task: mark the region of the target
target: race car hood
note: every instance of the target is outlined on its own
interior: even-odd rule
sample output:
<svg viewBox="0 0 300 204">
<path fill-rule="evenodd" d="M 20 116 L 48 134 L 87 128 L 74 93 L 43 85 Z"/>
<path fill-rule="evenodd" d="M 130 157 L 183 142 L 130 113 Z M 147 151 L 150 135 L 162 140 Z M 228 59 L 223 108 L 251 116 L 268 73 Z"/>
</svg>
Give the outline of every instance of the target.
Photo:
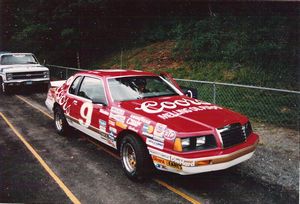
<svg viewBox="0 0 300 204">
<path fill-rule="evenodd" d="M 24 64 L 20 65 L 1 65 L 0 68 L 0 72 L 9 73 L 21 72 L 25 72 L 42 71 L 48 71 L 48 68 L 45 67 L 39 64 Z"/>
<path fill-rule="evenodd" d="M 152 98 L 142 100 L 138 100 L 122 102 L 119 104 L 121 108 L 125 109 L 132 113 L 148 118 L 150 120 L 164 124 L 178 133 L 194 133 L 202 131 L 208 131 L 212 130 L 216 128 L 220 128 L 233 123 L 239 123 L 243 124 L 247 122 L 248 119 L 244 116 L 240 114 L 216 105 L 195 99 L 184 96 L 174 96 L 170 97 L 166 97 Z"/>
</svg>

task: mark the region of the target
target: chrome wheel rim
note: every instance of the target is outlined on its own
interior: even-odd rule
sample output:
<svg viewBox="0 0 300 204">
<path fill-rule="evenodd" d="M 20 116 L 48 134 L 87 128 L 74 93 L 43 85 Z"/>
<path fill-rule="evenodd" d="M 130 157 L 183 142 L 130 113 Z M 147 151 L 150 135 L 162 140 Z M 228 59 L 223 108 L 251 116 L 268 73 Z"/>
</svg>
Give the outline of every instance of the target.
<svg viewBox="0 0 300 204">
<path fill-rule="evenodd" d="M 122 155 L 123 155 L 122 159 L 125 167 L 127 171 L 131 173 L 135 171 L 136 169 L 136 154 L 134 149 L 131 144 L 127 143 L 126 143 L 122 151 Z"/>
<path fill-rule="evenodd" d="M 57 130 L 60 131 L 62 130 L 63 122 L 61 114 L 58 112 L 55 114 L 55 122 Z"/>
</svg>

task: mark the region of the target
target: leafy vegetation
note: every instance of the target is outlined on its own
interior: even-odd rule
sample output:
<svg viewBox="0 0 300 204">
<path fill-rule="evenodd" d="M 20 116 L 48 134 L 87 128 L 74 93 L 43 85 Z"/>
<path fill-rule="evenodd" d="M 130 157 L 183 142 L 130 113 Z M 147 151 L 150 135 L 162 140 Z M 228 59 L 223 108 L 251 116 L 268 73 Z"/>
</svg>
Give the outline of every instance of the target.
<svg viewBox="0 0 300 204">
<path fill-rule="evenodd" d="M 228 82 L 291 89 L 299 89 L 299 79 L 297 50 L 299 46 L 298 12 L 299 4 L 278 2 L 218 3 L 191 1 L 177 1 L 173 4 L 165 2 L 151 1 L 126 1 L 80 0 L 76 1 L 68 0 L 38 1 L 2 0 L 1 5 L 1 50 L 17 52 L 34 52 L 42 62 L 44 58 L 48 64 L 55 64 L 81 68 L 116 67 L 135 69 L 147 69 L 158 72 L 162 70 L 170 72 L 176 77 L 203 80 Z"/>
</svg>

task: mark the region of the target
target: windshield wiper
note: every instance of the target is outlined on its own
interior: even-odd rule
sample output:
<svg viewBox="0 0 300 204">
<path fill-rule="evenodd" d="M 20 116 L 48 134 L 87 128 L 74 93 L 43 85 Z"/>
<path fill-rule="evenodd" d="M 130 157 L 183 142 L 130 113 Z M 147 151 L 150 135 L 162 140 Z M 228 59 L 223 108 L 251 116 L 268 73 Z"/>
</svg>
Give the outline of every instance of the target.
<svg viewBox="0 0 300 204">
<path fill-rule="evenodd" d="M 158 97 L 171 96 L 176 96 L 179 94 L 173 93 L 171 94 L 158 95 L 148 96 L 142 98 L 153 98 Z"/>
<path fill-rule="evenodd" d="M 25 63 L 29 64 L 37 64 L 37 62 L 31 61 Z"/>
</svg>

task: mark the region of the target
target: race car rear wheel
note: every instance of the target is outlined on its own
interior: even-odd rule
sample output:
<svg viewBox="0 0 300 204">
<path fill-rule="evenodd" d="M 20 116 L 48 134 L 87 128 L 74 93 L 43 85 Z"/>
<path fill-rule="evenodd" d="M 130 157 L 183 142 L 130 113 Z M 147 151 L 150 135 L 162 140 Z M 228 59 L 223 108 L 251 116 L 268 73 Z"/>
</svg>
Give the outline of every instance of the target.
<svg viewBox="0 0 300 204">
<path fill-rule="evenodd" d="M 153 164 L 151 162 L 150 156 L 147 150 L 146 146 L 142 140 L 136 136 L 131 134 L 128 134 L 122 139 L 120 149 L 121 160 L 123 169 L 125 173 L 130 179 L 138 181 L 146 178 L 151 175 L 153 168 L 152 169 Z"/>
<path fill-rule="evenodd" d="M 68 133 L 69 127 L 69 126 L 67 122 L 64 114 L 62 110 L 59 106 L 56 106 L 54 110 L 54 123 L 56 130 L 58 133 L 58 134 L 62 135 L 66 135 L 67 131 Z"/>
</svg>

